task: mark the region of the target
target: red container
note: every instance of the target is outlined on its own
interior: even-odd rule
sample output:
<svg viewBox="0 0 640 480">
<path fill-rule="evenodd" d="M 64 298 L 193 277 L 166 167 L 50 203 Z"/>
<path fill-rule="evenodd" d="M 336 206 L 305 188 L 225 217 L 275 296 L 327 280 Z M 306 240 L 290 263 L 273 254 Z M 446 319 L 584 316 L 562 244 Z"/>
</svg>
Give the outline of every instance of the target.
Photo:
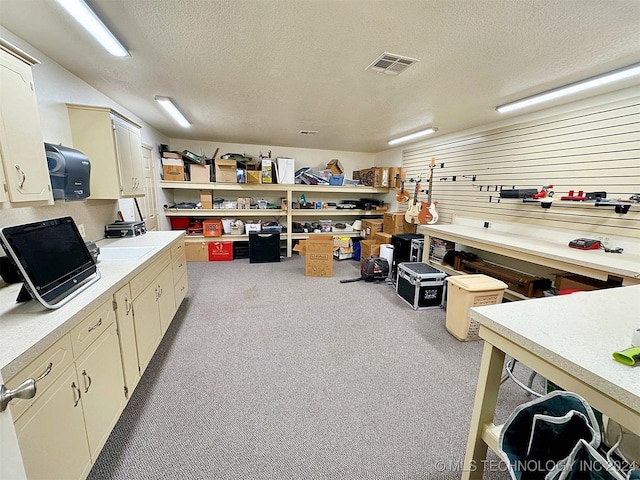
<svg viewBox="0 0 640 480">
<path fill-rule="evenodd" d="M 223 233 L 223 227 L 221 219 L 208 219 L 203 221 L 203 232 L 204 236 L 221 236 Z"/>
<path fill-rule="evenodd" d="M 233 260 L 233 242 L 210 242 L 208 245 L 209 261 L 229 261 Z"/>
<path fill-rule="evenodd" d="M 187 230 L 190 224 L 190 221 L 188 217 L 170 217 L 170 221 L 172 230 Z"/>
</svg>

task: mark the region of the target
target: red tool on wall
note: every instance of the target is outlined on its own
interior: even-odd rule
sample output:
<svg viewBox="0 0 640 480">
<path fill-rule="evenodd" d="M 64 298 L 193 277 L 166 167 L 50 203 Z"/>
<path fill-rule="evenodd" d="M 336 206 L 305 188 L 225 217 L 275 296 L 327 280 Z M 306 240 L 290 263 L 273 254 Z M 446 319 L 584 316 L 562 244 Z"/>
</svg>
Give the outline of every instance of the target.
<svg viewBox="0 0 640 480">
<path fill-rule="evenodd" d="M 569 190 L 568 195 L 564 196 L 561 197 L 561 200 L 576 201 L 586 201 L 588 196 L 584 195 L 584 190 L 579 190 L 578 194 L 576 196 L 574 190 Z"/>
<path fill-rule="evenodd" d="M 532 195 L 533 200 L 534 199 L 540 199 L 550 197 L 548 198 L 553 197 L 554 193 L 552 189 L 554 185 L 548 185 L 542 187 L 540 192 Z"/>
</svg>

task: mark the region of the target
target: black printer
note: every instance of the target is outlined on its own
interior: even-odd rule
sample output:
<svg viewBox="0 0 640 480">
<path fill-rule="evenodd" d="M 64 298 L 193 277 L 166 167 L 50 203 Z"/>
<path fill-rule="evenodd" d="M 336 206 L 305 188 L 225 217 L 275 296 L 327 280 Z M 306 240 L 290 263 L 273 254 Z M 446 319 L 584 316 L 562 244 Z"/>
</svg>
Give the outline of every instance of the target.
<svg viewBox="0 0 640 480">
<path fill-rule="evenodd" d="M 90 196 L 90 172 L 91 168 L 89 159 L 80 151 L 60 145 L 56 145 L 45 143 L 45 148 L 53 195 L 54 200 L 81 200 Z"/>
</svg>

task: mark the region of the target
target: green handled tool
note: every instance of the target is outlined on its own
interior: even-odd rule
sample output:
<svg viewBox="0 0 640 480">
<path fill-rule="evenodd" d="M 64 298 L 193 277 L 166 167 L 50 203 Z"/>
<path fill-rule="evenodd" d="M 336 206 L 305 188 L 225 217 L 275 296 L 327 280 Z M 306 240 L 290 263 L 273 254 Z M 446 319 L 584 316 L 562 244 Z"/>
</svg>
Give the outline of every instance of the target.
<svg viewBox="0 0 640 480">
<path fill-rule="evenodd" d="M 640 363 L 640 346 L 636 346 L 621 351 L 613 352 L 613 358 L 618 361 L 626 365 L 633 366 Z"/>
</svg>

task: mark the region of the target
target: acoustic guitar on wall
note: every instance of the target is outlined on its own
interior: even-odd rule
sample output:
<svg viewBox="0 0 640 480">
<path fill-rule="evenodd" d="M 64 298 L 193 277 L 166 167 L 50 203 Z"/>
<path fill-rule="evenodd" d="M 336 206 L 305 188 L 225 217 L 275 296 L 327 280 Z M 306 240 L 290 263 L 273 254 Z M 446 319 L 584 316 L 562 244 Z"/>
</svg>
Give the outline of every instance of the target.
<svg viewBox="0 0 640 480">
<path fill-rule="evenodd" d="M 408 223 L 417 223 L 421 205 L 417 202 L 417 197 L 419 190 L 420 183 L 420 179 L 417 179 L 416 181 L 413 199 L 413 202 L 409 206 L 405 214 L 405 221 Z"/>
<path fill-rule="evenodd" d="M 435 165 L 435 158 L 432 158 L 430 165 L 430 175 L 428 187 L 428 195 L 427 202 L 421 201 L 421 208 L 418 215 L 418 220 L 420 224 L 435 224 L 438 220 L 438 214 L 436 210 L 437 202 L 432 202 L 432 192 L 433 176 L 433 172 Z"/>
</svg>

